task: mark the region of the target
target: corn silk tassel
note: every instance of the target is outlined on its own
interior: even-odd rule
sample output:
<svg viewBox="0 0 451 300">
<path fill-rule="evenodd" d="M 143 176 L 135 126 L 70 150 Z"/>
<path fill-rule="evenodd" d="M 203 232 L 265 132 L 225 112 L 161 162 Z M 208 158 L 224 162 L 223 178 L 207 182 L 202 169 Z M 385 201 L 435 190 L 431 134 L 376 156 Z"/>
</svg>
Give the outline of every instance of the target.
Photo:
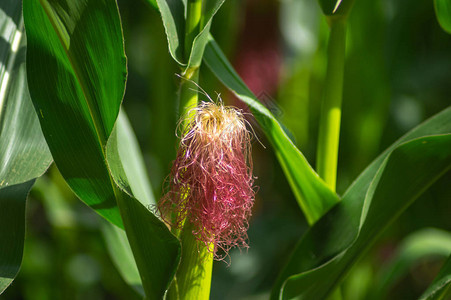
<svg viewBox="0 0 451 300">
<path fill-rule="evenodd" d="M 159 210 L 164 220 L 174 227 L 181 229 L 185 222 L 191 222 L 193 236 L 213 251 L 215 260 L 220 260 L 224 258 L 232 247 L 248 248 L 247 239 L 248 222 L 255 195 L 253 187 L 252 163 L 250 147 L 251 134 L 246 127 L 247 123 L 242 113 L 238 109 L 211 102 L 202 102 L 188 113 L 188 123 L 182 133 L 181 140 L 176 159 L 173 164 L 169 184 L 169 190 L 162 198 L 159 204 Z M 223 249 L 225 254 L 221 255 L 217 254 L 217 249 Z"/>
</svg>

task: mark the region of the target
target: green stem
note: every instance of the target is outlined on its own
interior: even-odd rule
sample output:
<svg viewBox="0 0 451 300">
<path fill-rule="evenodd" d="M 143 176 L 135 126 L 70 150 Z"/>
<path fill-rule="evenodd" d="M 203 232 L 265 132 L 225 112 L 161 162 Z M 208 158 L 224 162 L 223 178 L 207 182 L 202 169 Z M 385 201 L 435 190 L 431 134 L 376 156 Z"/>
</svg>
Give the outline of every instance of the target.
<svg viewBox="0 0 451 300">
<path fill-rule="evenodd" d="M 180 235 L 182 244 L 182 259 L 177 274 L 177 299 L 173 296 L 169 296 L 171 299 L 194 300 L 205 300 L 209 299 L 213 259 L 213 245 L 206 246 L 204 243 L 197 241 L 192 233 L 193 229 L 189 221 L 186 219 L 184 227 Z M 185 128 L 189 123 L 193 113 L 189 114 L 190 110 L 197 105 L 198 99 L 198 92 L 196 87 L 192 82 L 198 82 L 199 74 L 199 69 L 193 71 L 187 79 L 192 81 L 182 79 L 180 95 L 180 108 L 186 117 L 181 125 Z M 171 289 L 174 295 L 175 285 Z M 178 235 L 180 232 L 173 232 Z"/>
<path fill-rule="evenodd" d="M 198 33 L 199 35 L 202 16 L 202 0 L 187 0 L 187 16 L 185 28 L 184 55 L 185 61 L 189 62 L 190 55 L 193 42 Z M 197 66 L 196 68 L 186 69 L 183 75 L 186 80 L 182 80 L 181 84 L 180 105 L 180 110 L 184 115 L 192 108 L 196 106 L 198 101 L 198 92 L 196 86 L 191 81 L 198 83 L 199 75 L 199 70 Z"/>
<path fill-rule="evenodd" d="M 189 73 L 185 74 L 185 77 L 182 78 L 181 82 L 179 100 L 180 98 L 180 104 L 179 109 L 182 113 L 182 115 L 187 117 L 182 125 L 184 129 L 187 124 L 188 124 L 190 120 L 190 116 L 186 115 L 193 108 L 197 106 L 198 102 L 198 90 L 196 86 L 193 82 L 198 83 L 199 79 L 199 69 L 197 68 Z"/>
<path fill-rule="evenodd" d="M 200 29 L 202 14 L 202 0 L 187 0 L 187 16 L 185 30 L 185 35 L 184 54 L 186 62 L 188 62 L 193 42 L 195 38 L 199 33 Z"/>
<path fill-rule="evenodd" d="M 180 299 L 185 300 L 208 300 L 210 295 L 211 279 L 213 263 L 213 250 L 214 245 L 210 244 L 208 248 L 203 242 L 197 241 L 192 233 L 193 228 L 188 220 L 181 234 L 182 246 L 182 261 L 177 272 L 178 286 Z"/>
<path fill-rule="evenodd" d="M 341 115 L 341 108 L 343 92 L 343 85 L 346 39 L 346 18 L 341 16 L 336 17 L 328 17 L 330 28 L 330 32 L 327 55 L 328 57 L 328 62 L 325 83 L 324 96 L 322 104 L 320 120 L 317 154 L 317 171 L 319 175 L 334 192 L 336 188 L 337 169 Z M 341 288 L 337 287 L 333 293 L 326 299 L 330 300 L 342 300 Z"/>
<path fill-rule="evenodd" d="M 168 297 L 184 300 L 208 300 L 210 296 L 210 292 L 213 261 L 213 243 L 207 246 L 203 243 L 198 241 L 193 234 L 193 226 L 187 219 L 180 235 L 182 246 L 182 259 L 176 275 L 176 281 L 171 288 Z M 180 98 L 180 110 L 185 117 L 182 125 L 185 129 L 194 113 L 190 114 L 191 109 L 197 106 L 198 102 L 198 90 L 194 83 L 198 83 L 199 79 L 199 67 L 187 69 L 184 73 L 184 78 L 181 83 Z M 184 49 L 185 59 L 188 63 L 193 42 L 200 30 L 202 15 L 202 0 L 187 0 L 187 14 Z"/>
<path fill-rule="evenodd" d="M 343 85 L 345 53 L 346 33 L 346 22 L 345 18 L 332 18 L 328 19 L 330 26 L 330 32 L 328 48 L 328 63 L 325 84 L 325 88 L 320 120 L 319 135 L 317 153 L 317 171 L 320 177 L 324 179 L 326 183 L 334 192 L 336 187 L 337 167 L 341 114 L 341 109 Z"/>
</svg>

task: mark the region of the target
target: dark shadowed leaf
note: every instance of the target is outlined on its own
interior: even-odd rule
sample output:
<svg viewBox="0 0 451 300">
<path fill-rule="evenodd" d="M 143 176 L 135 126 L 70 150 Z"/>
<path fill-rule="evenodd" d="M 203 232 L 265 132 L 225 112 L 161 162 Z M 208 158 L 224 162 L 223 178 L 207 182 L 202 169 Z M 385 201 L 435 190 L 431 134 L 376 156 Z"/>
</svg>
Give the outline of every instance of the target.
<svg viewBox="0 0 451 300">
<path fill-rule="evenodd" d="M 42 175 L 48 167 L 52 160 L 43 136 L 28 93 L 25 69 L 25 54 L 26 48 L 21 15 L 21 1 L 9 0 L 1 2 L 0 7 L 0 294 L 9 286 L 19 271 L 22 260 L 25 232 L 25 208 L 26 198 L 36 178 Z"/>
<path fill-rule="evenodd" d="M 436 277 L 432 283 L 419 299 L 420 300 L 444 300 L 448 299 L 451 295 L 451 254 L 442 267 L 439 273 Z"/>
<path fill-rule="evenodd" d="M 342 201 L 318 221 L 302 238 L 281 274 L 273 291 L 273 299 L 281 298 L 286 299 L 297 297 L 304 299 L 321 299 L 330 293 L 360 256 L 364 253 L 386 227 L 392 222 L 425 190 L 451 167 L 451 108 L 448 108 L 411 131 L 393 145 L 380 156 L 357 178 L 344 195 Z"/>
<path fill-rule="evenodd" d="M 422 258 L 431 257 L 442 257 L 447 258 L 451 251 L 451 233 L 443 230 L 432 228 L 427 228 L 414 233 L 408 236 L 401 244 L 395 255 L 390 261 L 387 266 L 384 267 L 379 276 L 380 280 L 374 287 L 373 291 L 370 296 L 370 299 L 387 299 L 389 289 L 401 278 L 408 273 L 411 267 Z"/>
<path fill-rule="evenodd" d="M 327 187 L 325 183 L 321 180 L 300 151 L 293 143 L 287 135 L 280 124 L 268 109 L 262 105 L 254 94 L 248 88 L 233 68 L 219 47 L 210 35 L 210 40 L 206 47 L 204 57 L 205 62 L 218 79 L 222 81 L 234 94 L 251 108 L 252 112 L 270 141 L 292 188 L 298 202 L 310 224 L 313 224 L 318 219 L 339 200 L 338 196 Z"/>
<path fill-rule="evenodd" d="M 25 208 L 26 198 L 35 180 L 31 180 L 23 183 L 9 185 L 0 189 L 0 207 L 1 211 L 0 216 L 0 239 L 0 294 L 9 286 L 16 276 L 19 271 L 22 261 L 25 233 Z"/>
</svg>

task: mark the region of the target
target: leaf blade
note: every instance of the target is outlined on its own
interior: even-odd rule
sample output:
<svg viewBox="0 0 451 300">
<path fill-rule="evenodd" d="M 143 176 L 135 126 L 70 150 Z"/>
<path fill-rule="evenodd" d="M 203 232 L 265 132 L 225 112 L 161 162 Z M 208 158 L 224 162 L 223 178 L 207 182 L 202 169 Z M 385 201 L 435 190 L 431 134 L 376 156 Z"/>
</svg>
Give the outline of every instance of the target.
<svg viewBox="0 0 451 300">
<path fill-rule="evenodd" d="M 194 39 L 189 55 L 183 52 L 185 36 L 185 18 L 184 14 L 186 5 L 186 1 L 174 1 L 156 0 L 160 11 L 168 42 L 169 50 L 174 60 L 181 66 L 187 70 L 199 67 L 201 63 L 205 47 L 208 42 L 211 23 L 214 16 L 226 0 L 207 0 L 205 4 L 205 8 L 203 12 L 202 24 L 198 34 Z"/>
<path fill-rule="evenodd" d="M 139 294 L 144 297 L 145 295 L 140 276 L 135 260 L 126 235 L 124 231 L 115 226 L 110 223 L 105 221 L 102 225 L 102 233 L 110 256 L 116 268 L 125 282 L 135 290 Z"/>
<path fill-rule="evenodd" d="M 142 177 L 145 170 L 137 170 L 141 155 L 127 119 L 123 113 L 119 118 L 107 144 L 106 151 L 108 166 L 114 181 L 120 188 L 120 193 L 116 198 L 119 206 L 129 242 L 140 272 L 142 281 L 147 297 L 151 299 L 161 299 L 164 295 L 175 275 L 181 256 L 181 248 L 180 243 L 176 237 L 172 235 L 166 225 L 148 210 L 156 204 L 150 192 L 144 186 L 151 187 L 147 178 L 136 179 L 137 175 Z M 130 274 L 130 270 L 122 270 L 124 274 Z M 126 251 L 122 255 L 130 255 Z M 143 197 L 138 199 L 135 194 Z"/>
<path fill-rule="evenodd" d="M 412 265 L 421 258 L 433 256 L 441 256 L 445 258 L 451 253 L 451 233 L 446 231 L 434 228 L 427 228 L 418 231 L 411 234 L 405 239 L 403 241 L 393 257 L 378 276 L 381 280 L 375 286 L 371 295 L 371 299 L 383 299 L 387 297 L 390 287 L 394 285 L 397 280 L 407 273 Z"/>
<path fill-rule="evenodd" d="M 0 35 L 7 43 L 0 43 L 0 294 L 10 285 L 19 271 L 22 260 L 25 234 L 25 210 L 26 198 L 36 178 L 43 174 L 52 161 L 49 151 L 44 139 L 28 93 L 25 69 L 25 45 L 20 2 L 16 1 L 7 1 L 0 8 Z"/>
<path fill-rule="evenodd" d="M 117 119 L 125 88 L 126 64 L 121 26 L 117 5 L 114 0 L 99 1 L 93 0 L 75 2 L 66 0 L 48 2 L 44 1 L 24 0 L 24 14 L 29 43 L 28 62 L 27 69 L 30 80 L 30 91 L 47 141 L 57 166 L 65 179 L 77 196 L 106 219 L 121 228 L 125 228 L 130 245 L 136 259 L 146 295 L 149 299 L 158 299 L 162 298 L 173 277 L 178 261 L 179 242 L 169 231 L 164 224 L 130 193 L 126 193 L 122 188 L 129 187 L 126 176 L 120 186 L 115 182 L 109 166 L 115 164 L 122 166 L 122 161 L 119 155 L 107 162 L 107 143 L 109 139 L 117 140 L 117 133 L 113 129 Z M 140 190 L 145 197 L 149 197 L 147 192 Z M 113 143 L 114 147 L 117 154 L 117 143 Z M 124 163 L 133 161 L 124 159 Z"/>
<path fill-rule="evenodd" d="M 79 7 L 60 1 L 57 11 L 48 7 L 46 11 L 58 13 L 59 20 L 66 16 L 65 25 L 67 29 L 66 44 L 60 38 L 64 33 L 57 33 L 42 5 L 51 6 L 50 2 L 24 1 L 23 9 L 29 47 L 27 55 L 27 70 L 30 92 L 45 136 L 57 166 L 63 176 L 77 196 L 114 224 L 121 226 L 121 221 L 111 188 L 112 184 L 103 160 L 103 143 L 102 136 L 108 137 L 118 113 L 125 85 L 125 59 L 120 26 L 116 4 L 110 0 L 104 3 L 91 1 Z M 101 117 L 96 121 L 88 104 L 87 94 L 92 99 L 96 99 L 99 103 L 95 109 Z M 80 78 L 91 78 L 92 82 L 88 84 L 80 82 Z M 104 67 L 98 67 L 99 64 L 109 67 L 107 71 Z M 106 125 L 94 125 L 100 121 Z M 108 37 L 111 31 L 114 37 Z M 86 92 L 86 86 L 91 90 Z M 76 70 L 71 67 L 78 66 Z"/>
<path fill-rule="evenodd" d="M 338 196 L 326 186 L 326 185 L 319 177 L 296 146 L 292 142 L 276 119 L 269 110 L 260 103 L 255 95 L 248 88 L 233 68 L 210 34 L 209 41 L 204 52 L 204 61 L 220 81 L 224 83 L 236 96 L 250 107 L 254 115 L 270 141 L 275 151 L 276 155 L 293 190 L 297 200 L 305 215 L 310 224 L 314 223 L 329 209 L 340 200 Z"/>
<path fill-rule="evenodd" d="M 451 142 L 451 108 L 448 108 L 411 131 L 393 145 L 370 165 L 351 186 L 345 194 L 341 203 L 336 206 L 321 219 L 300 241 L 286 267 L 281 274 L 272 294 L 272 298 L 277 298 L 280 290 L 280 297 L 289 298 L 295 295 L 301 295 L 308 298 L 312 295 L 319 298 L 324 298 L 340 280 L 356 260 L 374 241 L 378 234 L 404 210 L 422 192 L 440 176 L 451 167 L 451 155 L 448 150 Z"/>
<path fill-rule="evenodd" d="M 25 208 L 26 198 L 35 180 L 31 180 L 27 182 L 7 186 L 0 189 L 0 209 L 1 213 L 0 224 L 0 236 L 1 240 L 0 247 L 0 294 L 11 284 L 19 271 L 22 260 L 25 235 Z"/>
</svg>

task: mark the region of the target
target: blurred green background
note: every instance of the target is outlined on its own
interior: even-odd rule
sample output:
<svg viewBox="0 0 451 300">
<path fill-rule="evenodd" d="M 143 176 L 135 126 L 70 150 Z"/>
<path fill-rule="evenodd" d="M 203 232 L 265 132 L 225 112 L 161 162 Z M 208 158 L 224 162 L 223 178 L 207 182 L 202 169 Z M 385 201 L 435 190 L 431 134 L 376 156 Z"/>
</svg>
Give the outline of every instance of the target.
<svg viewBox="0 0 451 300">
<path fill-rule="evenodd" d="M 435 17 L 432 1 L 408 0 L 356 1 L 349 23 L 337 192 L 341 194 L 364 168 L 384 149 L 404 133 L 451 103 L 451 37 L 441 29 Z M 314 166 L 319 109 L 326 64 L 325 53 L 328 29 L 316 2 L 312 0 L 227 0 L 214 20 L 212 30 L 214 36 L 247 84 L 286 126 L 286 130 Z M 73 196 L 53 165 L 48 173 L 37 181 L 27 204 L 27 230 L 23 265 L 18 277 L 0 298 L 5 299 L 133 299 L 139 297 L 120 277 L 108 255 L 101 231 L 103 220 Z M 126 92 L 123 106 L 130 119 L 141 146 L 156 197 L 160 196 L 164 181 L 176 152 L 177 98 L 178 78 L 174 75 L 180 71 L 169 55 L 166 38 L 159 14 L 142 0 L 118 0 L 123 23 L 129 73 Z M 266 148 L 254 138 L 253 149 L 254 169 L 258 191 L 248 234 L 250 247 L 248 251 L 234 250 L 230 252 L 231 264 L 215 262 L 213 274 L 211 299 L 266 299 L 276 276 L 293 247 L 307 228 L 307 224 L 269 145 L 255 121 L 248 117 L 258 138 Z M 451 230 L 451 175 L 449 171 L 414 203 L 384 234 L 352 271 L 343 284 L 344 299 L 367 299 L 382 280 L 384 268 L 396 254 L 404 238 L 423 228 L 434 227 Z M 437 273 L 444 259 L 441 254 L 423 256 L 408 267 L 403 275 L 390 285 L 384 299 L 413 299 L 421 294 Z M 199 83 L 214 99 L 219 92 L 225 103 L 246 108 L 217 82 L 207 68 L 202 67 Z"/>
</svg>

